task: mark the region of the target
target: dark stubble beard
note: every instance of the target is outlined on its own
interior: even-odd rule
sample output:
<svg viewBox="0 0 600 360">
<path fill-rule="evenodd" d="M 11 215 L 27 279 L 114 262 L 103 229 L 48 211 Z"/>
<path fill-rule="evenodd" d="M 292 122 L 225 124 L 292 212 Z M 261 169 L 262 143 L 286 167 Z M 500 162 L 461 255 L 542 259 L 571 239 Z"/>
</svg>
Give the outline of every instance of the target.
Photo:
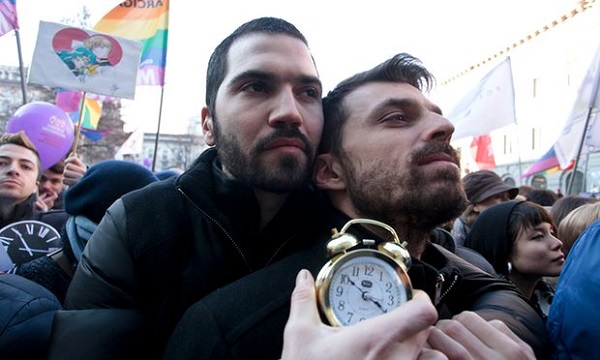
<svg viewBox="0 0 600 360">
<path fill-rule="evenodd" d="M 411 232 L 425 234 L 440 225 L 459 216 L 468 203 L 462 185 L 459 172 L 453 169 L 440 169 L 434 174 L 427 174 L 417 165 L 421 159 L 429 154 L 443 152 L 451 155 L 458 161 L 456 150 L 444 143 L 432 143 L 414 152 L 410 157 L 408 169 L 397 169 L 384 159 L 380 161 L 361 164 L 347 154 L 342 154 L 340 159 L 344 168 L 347 172 L 346 176 L 349 195 L 355 208 L 361 216 L 373 218 L 387 223 L 396 228 L 400 227 L 406 230 L 410 227 Z"/>
<path fill-rule="evenodd" d="M 296 129 L 277 129 L 268 136 L 258 140 L 253 148 L 248 151 L 241 148 L 240 143 L 234 134 L 222 134 L 219 128 L 216 117 L 213 122 L 218 153 L 224 168 L 235 178 L 248 186 L 275 193 L 285 193 L 297 190 L 309 182 L 314 156 L 314 148 L 306 136 Z M 259 157 L 270 142 L 280 137 L 300 139 L 304 144 L 305 159 L 301 158 L 292 154 L 282 154 L 273 162 L 267 163 Z"/>
</svg>

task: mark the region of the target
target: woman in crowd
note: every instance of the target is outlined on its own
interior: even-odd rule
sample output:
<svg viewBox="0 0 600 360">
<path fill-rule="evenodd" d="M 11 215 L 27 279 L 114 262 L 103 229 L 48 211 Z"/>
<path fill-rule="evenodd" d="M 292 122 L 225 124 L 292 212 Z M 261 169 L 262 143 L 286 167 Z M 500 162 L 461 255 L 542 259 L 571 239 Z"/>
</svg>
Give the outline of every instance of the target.
<svg viewBox="0 0 600 360">
<path fill-rule="evenodd" d="M 510 281 L 529 299 L 542 318 L 546 319 L 553 296 L 553 289 L 543 281 L 543 276 L 558 276 L 564 264 L 564 256 L 561 250 L 562 242 L 555 236 L 556 228 L 549 213 L 540 205 L 526 201 L 510 201 L 492 206 L 478 216 L 467 238 L 465 245 L 481 254 L 489 261 L 500 276 Z"/>
</svg>

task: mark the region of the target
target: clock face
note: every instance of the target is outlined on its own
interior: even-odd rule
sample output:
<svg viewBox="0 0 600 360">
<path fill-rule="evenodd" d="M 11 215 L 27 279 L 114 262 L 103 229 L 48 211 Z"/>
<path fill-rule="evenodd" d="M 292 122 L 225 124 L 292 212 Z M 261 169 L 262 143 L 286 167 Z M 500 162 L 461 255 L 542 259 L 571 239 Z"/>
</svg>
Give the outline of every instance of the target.
<svg viewBox="0 0 600 360">
<path fill-rule="evenodd" d="M 389 312 L 407 301 L 411 296 L 410 281 L 407 276 L 392 259 L 375 251 L 366 250 L 348 253 L 338 260 L 330 270 L 330 281 L 323 291 L 322 295 L 325 301 L 326 313 L 330 321 L 335 325 L 348 326 L 375 316 Z"/>
<path fill-rule="evenodd" d="M 9 224 L 0 230 L 0 242 L 15 265 L 19 265 L 37 258 L 59 249 L 62 245 L 59 232 L 52 226 L 37 220 L 25 220 Z"/>
</svg>

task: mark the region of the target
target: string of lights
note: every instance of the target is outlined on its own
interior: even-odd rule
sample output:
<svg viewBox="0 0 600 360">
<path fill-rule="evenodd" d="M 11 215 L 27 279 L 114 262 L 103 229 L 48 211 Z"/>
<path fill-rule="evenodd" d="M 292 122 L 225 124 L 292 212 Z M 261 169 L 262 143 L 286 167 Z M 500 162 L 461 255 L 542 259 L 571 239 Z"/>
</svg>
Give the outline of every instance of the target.
<svg viewBox="0 0 600 360">
<path fill-rule="evenodd" d="M 504 57 L 510 52 L 520 46 L 534 39 L 550 30 L 555 28 L 559 25 L 564 23 L 568 20 L 573 18 L 577 15 L 582 13 L 591 8 L 595 4 L 596 0 L 580 0 L 577 7 L 550 22 L 534 32 L 505 47 L 491 55 L 451 77 L 441 82 L 440 85 L 447 85 L 461 77 L 500 57 Z"/>
</svg>

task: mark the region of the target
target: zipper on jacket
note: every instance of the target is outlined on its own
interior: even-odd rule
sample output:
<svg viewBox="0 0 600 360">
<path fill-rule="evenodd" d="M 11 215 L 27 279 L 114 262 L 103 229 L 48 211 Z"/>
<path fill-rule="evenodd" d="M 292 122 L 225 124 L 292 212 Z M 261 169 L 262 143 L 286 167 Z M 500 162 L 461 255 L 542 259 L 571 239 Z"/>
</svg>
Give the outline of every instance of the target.
<svg viewBox="0 0 600 360">
<path fill-rule="evenodd" d="M 202 209 L 193 201 L 185 193 L 182 189 L 178 187 L 177 190 L 205 217 L 212 222 L 219 228 L 222 230 L 225 235 L 233 245 L 234 247 L 241 257 L 248 270 L 252 273 L 253 271 L 246 258 L 244 254 L 238 245 L 227 231 L 218 221 L 208 214 Z"/>
<path fill-rule="evenodd" d="M 435 305 L 438 305 L 448 294 L 451 290 L 456 284 L 459 277 L 458 273 L 453 273 L 449 276 L 451 276 L 451 283 L 441 295 L 439 295 L 438 291 L 441 291 L 442 286 L 441 286 L 444 281 L 444 278 L 442 274 L 439 274 L 439 276 L 442 280 L 436 284 L 436 301 Z M 437 285 L 439 285 L 439 289 L 438 287 Z"/>
<path fill-rule="evenodd" d="M 436 278 L 435 293 L 434 304 L 436 307 L 439 303 L 441 299 L 441 292 L 443 284 L 445 280 L 443 275 L 439 272 Z"/>
</svg>

